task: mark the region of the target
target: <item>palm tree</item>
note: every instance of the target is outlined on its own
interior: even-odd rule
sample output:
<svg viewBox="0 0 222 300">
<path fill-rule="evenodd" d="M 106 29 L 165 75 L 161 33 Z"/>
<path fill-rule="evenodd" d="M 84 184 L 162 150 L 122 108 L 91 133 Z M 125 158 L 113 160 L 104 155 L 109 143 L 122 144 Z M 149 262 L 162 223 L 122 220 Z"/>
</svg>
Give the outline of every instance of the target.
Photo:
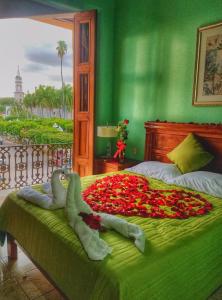
<svg viewBox="0 0 222 300">
<path fill-rule="evenodd" d="M 65 97 L 66 109 L 67 111 L 72 113 L 73 101 L 73 90 L 71 85 L 70 84 L 66 84 L 68 85 L 65 85 L 64 90 Z"/>
<path fill-rule="evenodd" d="M 66 118 L 66 108 L 65 104 L 64 89 L 63 71 L 63 58 L 64 56 L 67 52 L 67 45 L 65 41 L 60 40 L 60 41 L 57 42 L 58 46 L 56 48 L 58 55 L 60 58 L 60 64 L 61 70 L 60 68 L 61 73 L 62 89 L 63 90 L 62 97 L 64 108 L 64 118 Z"/>
<path fill-rule="evenodd" d="M 30 93 L 28 92 L 25 96 L 23 100 L 23 104 L 26 108 L 30 110 L 31 114 L 32 116 L 33 114 L 33 110 L 36 106 L 37 102 L 36 100 L 36 96 L 35 93 Z"/>
</svg>

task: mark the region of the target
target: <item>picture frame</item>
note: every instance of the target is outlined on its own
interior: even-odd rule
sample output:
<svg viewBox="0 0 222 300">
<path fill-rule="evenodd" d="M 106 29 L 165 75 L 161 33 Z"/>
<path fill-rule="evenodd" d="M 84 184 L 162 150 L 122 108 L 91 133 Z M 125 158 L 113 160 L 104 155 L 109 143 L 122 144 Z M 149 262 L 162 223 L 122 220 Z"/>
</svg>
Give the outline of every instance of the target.
<svg viewBox="0 0 222 300">
<path fill-rule="evenodd" d="M 198 28 L 197 35 L 196 58 L 195 71 L 194 75 L 193 98 L 193 106 L 209 106 L 222 105 L 222 22 Z"/>
</svg>

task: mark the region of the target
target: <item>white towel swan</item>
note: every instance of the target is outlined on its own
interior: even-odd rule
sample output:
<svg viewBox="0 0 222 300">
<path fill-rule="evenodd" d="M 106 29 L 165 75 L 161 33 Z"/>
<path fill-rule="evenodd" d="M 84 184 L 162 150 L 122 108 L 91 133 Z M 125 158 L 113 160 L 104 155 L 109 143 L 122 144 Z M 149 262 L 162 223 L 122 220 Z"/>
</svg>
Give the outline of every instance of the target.
<svg viewBox="0 0 222 300">
<path fill-rule="evenodd" d="M 82 219 L 83 218 L 79 216 L 79 212 L 92 213 L 91 208 L 87 204 L 87 203 L 82 200 L 81 193 L 81 185 L 79 175 L 76 173 L 71 173 L 66 176 L 69 178 L 69 182 L 67 192 L 66 211 L 68 219 L 70 225 L 74 230 L 78 236 L 82 244 L 90 259 L 95 260 L 101 260 L 105 258 L 107 254 L 111 253 L 111 249 L 99 236 L 99 232 L 90 228 Z"/>
<path fill-rule="evenodd" d="M 143 232 L 140 227 L 134 224 L 129 223 L 122 219 L 115 216 L 102 213 L 95 213 L 89 206 L 86 202 L 82 200 L 81 191 L 81 187 L 80 178 L 77 173 L 71 173 L 66 176 L 69 178 L 69 183 L 67 192 L 66 211 L 70 226 L 74 229 L 83 245 L 84 248 L 88 255 L 90 259 L 95 260 L 103 260 L 112 250 L 107 244 L 106 242 L 99 237 L 99 232 L 96 230 L 90 228 L 82 219 L 79 215 L 80 212 L 90 214 L 94 213 L 101 217 L 101 224 L 108 229 L 113 229 L 126 237 L 134 239 L 136 247 L 142 252 L 144 251 L 145 247 L 145 237 Z"/>
<path fill-rule="evenodd" d="M 68 172 L 66 169 L 58 169 L 54 171 L 52 175 L 51 182 L 42 184 L 42 188 L 43 190 L 46 194 L 37 191 L 31 187 L 29 186 L 22 189 L 16 194 L 28 201 L 33 203 L 43 208 L 52 210 L 60 208 L 65 207 L 67 190 L 63 185 L 60 180 L 60 175 L 63 174 L 66 176 Z"/>
<path fill-rule="evenodd" d="M 89 258 L 93 260 L 103 260 L 106 256 L 112 252 L 112 248 L 99 236 L 99 231 L 93 229 L 87 225 L 79 214 L 81 213 L 92 214 L 100 216 L 102 226 L 108 229 L 113 229 L 128 238 L 133 238 L 136 247 L 142 252 L 144 252 L 145 246 L 145 237 L 143 232 L 140 227 L 115 216 L 103 213 L 95 213 L 85 201 L 83 201 L 81 193 L 81 184 L 79 175 L 76 173 L 68 173 L 67 170 L 59 169 L 53 172 L 51 183 L 43 184 L 42 188 L 48 194 L 43 194 L 35 190 L 31 187 L 26 187 L 20 190 L 17 194 L 24 199 L 37 205 L 43 208 L 52 210 L 55 209 L 65 207 L 66 212 L 70 226 L 72 227 L 78 236 Z M 69 179 L 68 188 L 67 190 L 62 184 L 59 177 L 62 173 Z"/>
</svg>

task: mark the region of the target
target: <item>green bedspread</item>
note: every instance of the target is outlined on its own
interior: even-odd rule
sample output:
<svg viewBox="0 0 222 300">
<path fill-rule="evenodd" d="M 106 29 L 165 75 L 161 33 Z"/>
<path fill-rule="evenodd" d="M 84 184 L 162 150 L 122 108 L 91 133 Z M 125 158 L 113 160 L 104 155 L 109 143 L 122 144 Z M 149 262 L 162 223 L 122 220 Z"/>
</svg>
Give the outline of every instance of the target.
<svg viewBox="0 0 222 300">
<path fill-rule="evenodd" d="M 182 220 L 174 219 L 157 219 L 134 217 L 128 217 L 127 220 L 141 226 L 146 235 L 146 249 L 144 254 L 140 253 L 131 241 L 112 231 L 101 234 L 104 239 L 113 249 L 113 253 L 102 262 L 89 261 L 78 239 L 72 229 L 68 225 L 63 209 L 55 211 L 48 211 L 37 207 L 21 199 L 17 198 L 16 193 L 11 193 L 0 208 L 0 230 L 8 232 L 13 235 L 39 266 L 41 266 L 69 299 L 78 300 L 100 299 L 109 300 L 138 300 L 142 299 L 151 300 L 204 300 L 218 287 L 222 284 L 222 199 L 206 196 L 214 206 L 213 210 L 207 215 Z M 170 187 L 158 180 L 149 179 L 152 188 L 165 189 Z M 85 188 L 95 180 L 98 176 L 83 177 L 83 188 Z"/>
</svg>

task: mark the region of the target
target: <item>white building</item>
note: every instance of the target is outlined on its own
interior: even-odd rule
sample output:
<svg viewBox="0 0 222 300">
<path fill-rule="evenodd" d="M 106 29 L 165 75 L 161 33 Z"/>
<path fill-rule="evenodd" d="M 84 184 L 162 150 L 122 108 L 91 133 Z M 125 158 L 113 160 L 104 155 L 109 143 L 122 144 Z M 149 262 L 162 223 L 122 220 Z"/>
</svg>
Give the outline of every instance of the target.
<svg viewBox="0 0 222 300">
<path fill-rule="evenodd" d="M 14 96 L 16 101 L 21 102 L 22 102 L 22 101 L 24 97 L 24 93 L 22 87 L 22 78 L 20 74 L 19 65 L 18 67 L 17 74 L 15 78 L 15 89 Z"/>
</svg>

